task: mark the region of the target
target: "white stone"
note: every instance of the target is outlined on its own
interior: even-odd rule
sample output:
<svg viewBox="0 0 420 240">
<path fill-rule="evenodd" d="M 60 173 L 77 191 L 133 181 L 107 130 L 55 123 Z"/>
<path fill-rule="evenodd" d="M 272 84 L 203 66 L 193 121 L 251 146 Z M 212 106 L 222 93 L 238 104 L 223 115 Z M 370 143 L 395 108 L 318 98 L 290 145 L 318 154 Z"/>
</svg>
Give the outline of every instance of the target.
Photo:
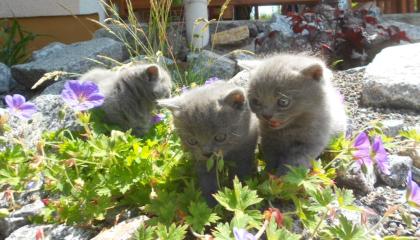
<svg viewBox="0 0 420 240">
<path fill-rule="evenodd" d="M 415 110 L 420 110 L 420 43 L 384 48 L 367 67 L 363 81 L 362 100 L 363 104 L 371 106 L 384 107 L 403 108 Z"/>
</svg>

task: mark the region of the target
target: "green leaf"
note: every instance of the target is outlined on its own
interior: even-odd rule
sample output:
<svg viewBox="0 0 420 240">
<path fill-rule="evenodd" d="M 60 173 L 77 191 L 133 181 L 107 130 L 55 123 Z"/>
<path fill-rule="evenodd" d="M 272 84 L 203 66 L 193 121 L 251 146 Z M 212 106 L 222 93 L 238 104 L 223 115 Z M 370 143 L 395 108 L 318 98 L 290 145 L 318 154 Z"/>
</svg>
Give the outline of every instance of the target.
<svg viewBox="0 0 420 240">
<path fill-rule="evenodd" d="M 321 239 L 333 239 L 354 240 L 361 240 L 370 239 L 365 235 L 365 230 L 361 227 L 352 223 L 352 222 L 347 219 L 344 215 L 340 215 L 339 218 L 339 224 L 336 226 L 327 227 L 322 233 L 321 231 Z"/>
<path fill-rule="evenodd" d="M 256 190 L 250 190 L 248 186 L 243 187 L 239 181 L 237 177 L 235 177 L 234 182 L 234 188 L 233 190 L 226 188 L 222 191 L 220 191 L 214 195 L 215 199 L 224 207 L 229 211 L 235 212 L 236 211 L 245 211 L 249 207 L 258 203 L 262 201 L 262 199 L 258 197 Z"/>
<path fill-rule="evenodd" d="M 9 216 L 10 213 L 8 209 L 4 208 L 0 208 L 0 219 L 4 218 L 8 216 Z"/>
<path fill-rule="evenodd" d="M 154 235 L 155 229 L 156 231 L 156 226 L 152 226 L 146 227 L 145 224 L 142 224 L 138 229 L 136 233 L 135 234 L 135 239 L 140 240 L 153 240 L 155 239 Z"/>
<path fill-rule="evenodd" d="M 216 221 L 220 219 L 215 213 L 212 213 L 212 210 L 208 207 L 206 203 L 202 202 L 192 202 L 189 207 L 188 210 L 190 214 L 190 215 L 186 217 L 186 221 L 196 232 L 201 233 L 203 232 L 205 226 L 209 226 L 211 223 L 215 223 Z"/>
<path fill-rule="evenodd" d="M 214 157 L 210 157 L 207 161 L 206 164 L 207 170 L 208 172 L 214 167 L 215 159 Z"/>
<path fill-rule="evenodd" d="M 275 217 L 272 217 L 267 227 L 266 232 L 267 240 L 278 240 L 282 239 L 289 240 L 297 240 L 301 239 L 301 236 L 290 232 L 286 229 L 284 227 L 280 228 L 278 228 L 277 224 L 274 218 Z"/>
<path fill-rule="evenodd" d="M 158 239 L 179 240 L 184 240 L 185 237 L 187 232 L 186 229 L 187 229 L 187 225 L 176 226 L 173 222 L 168 229 L 165 225 L 159 224 L 157 225 L 156 234 L 158 238 Z"/>
<path fill-rule="evenodd" d="M 334 196 L 331 188 L 325 188 L 327 189 L 319 190 L 318 190 L 314 192 L 309 192 L 309 195 L 313 197 L 313 198 L 317 203 L 323 207 L 327 207 L 332 201 L 334 198 Z"/>
<path fill-rule="evenodd" d="M 214 231 L 212 232 L 215 238 L 215 240 L 234 240 L 234 239 L 231 234 L 232 234 L 232 231 L 228 223 L 219 223 L 216 227 Z"/>
</svg>

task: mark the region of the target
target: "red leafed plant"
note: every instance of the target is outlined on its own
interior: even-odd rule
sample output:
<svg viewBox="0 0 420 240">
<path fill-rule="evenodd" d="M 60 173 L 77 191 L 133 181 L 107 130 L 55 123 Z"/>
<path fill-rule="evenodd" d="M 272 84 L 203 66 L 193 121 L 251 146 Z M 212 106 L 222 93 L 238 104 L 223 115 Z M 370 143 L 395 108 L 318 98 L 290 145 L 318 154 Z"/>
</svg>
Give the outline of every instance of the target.
<svg viewBox="0 0 420 240">
<path fill-rule="evenodd" d="M 360 58 L 360 64 L 367 60 L 368 57 L 373 57 L 376 52 L 371 55 L 367 54 L 373 51 L 378 51 L 381 49 L 372 49 L 375 42 L 376 45 L 380 41 L 382 47 L 398 43 L 403 40 L 410 42 L 406 32 L 402 31 L 396 26 L 384 26 L 380 24 L 378 18 L 369 14 L 369 11 L 365 9 L 357 10 L 341 10 L 336 7 L 332 13 L 334 16 L 328 16 L 321 10 L 314 11 L 310 10 L 301 13 L 291 12 L 286 15 L 290 18 L 291 28 L 296 35 L 304 35 L 312 47 L 311 51 L 320 52 L 332 63 L 340 59 L 342 63 L 348 63 L 356 62 L 357 58 Z M 374 35 L 382 37 L 375 41 Z"/>
</svg>

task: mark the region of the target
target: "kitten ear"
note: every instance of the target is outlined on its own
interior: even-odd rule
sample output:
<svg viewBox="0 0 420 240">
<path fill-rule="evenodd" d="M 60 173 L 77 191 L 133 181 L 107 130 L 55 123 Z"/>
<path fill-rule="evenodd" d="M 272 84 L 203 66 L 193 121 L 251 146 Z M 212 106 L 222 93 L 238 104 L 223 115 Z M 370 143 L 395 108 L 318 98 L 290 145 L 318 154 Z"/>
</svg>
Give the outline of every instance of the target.
<svg viewBox="0 0 420 240">
<path fill-rule="evenodd" d="M 153 82 L 157 80 L 159 76 L 159 67 L 156 65 L 151 65 L 146 68 L 146 72 L 148 77 L 148 81 L 151 82 Z"/>
<path fill-rule="evenodd" d="M 246 103 L 245 92 L 243 88 L 236 88 L 228 93 L 223 99 L 224 103 L 235 109 L 242 109 L 242 108 L 245 104 Z"/>
<path fill-rule="evenodd" d="M 239 67 L 245 70 L 251 70 L 256 68 L 261 64 L 261 60 L 238 60 L 237 63 Z"/>
<path fill-rule="evenodd" d="M 323 66 L 318 63 L 316 63 L 307 67 L 301 71 L 301 74 L 310 78 L 314 80 L 320 81 L 323 76 L 323 71 L 324 73 Z"/>
<path fill-rule="evenodd" d="M 157 100 L 158 107 L 159 106 L 164 108 L 168 108 L 174 115 L 181 109 L 181 106 L 179 102 L 179 97 L 173 97 L 175 98 L 161 99 Z"/>
</svg>

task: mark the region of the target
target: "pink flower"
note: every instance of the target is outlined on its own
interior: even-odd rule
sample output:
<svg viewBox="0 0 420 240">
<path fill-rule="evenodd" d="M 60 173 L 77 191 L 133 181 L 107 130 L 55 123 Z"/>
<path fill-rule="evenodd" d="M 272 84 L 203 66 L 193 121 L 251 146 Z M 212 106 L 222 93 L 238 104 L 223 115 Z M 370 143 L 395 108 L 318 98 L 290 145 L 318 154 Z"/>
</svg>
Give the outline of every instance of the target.
<svg viewBox="0 0 420 240">
<path fill-rule="evenodd" d="M 356 138 L 354 143 L 353 146 L 356 150 L 357 151 L 353 152 L 353 157 L 355 158 L 357 162 L 360 166 L 365 165 L 371 165 L 372 161 L 370 155 L 370 143 L 368 135 L 364 132 L 361 132 Z"/>
<path fill-rule="evenodd" d="M 380 136 L 376 136 L 372 147 L 375 154 L 374 158 L 377 165 L 381 172 L 387 175 L 391 174 L 390 173 L 390 169 L 389 171 L 390 166 L 387 153 L 382 142 L 382 140 Z"/>
<path fill-rule="evenodd" d="M 8 95 L 5 97 L 5 101 L 8 107 L 8 110 L 10 114 L 24 120 L 29 120 L 32 116 L 33 114 L 37 112 L 36 106 L 32 103 L 26 102 L 26 100 L 24 96 L 17 94 L 12 95 L 14 96 Z"/>
<path fill-rule="evenodd" d="M 412 175 L 411 170 L 408 174 L 407 179 L 407 190 L 406 197 L 408 204 L 414 207 L 419 208 L 420 208 L 420 188 L 417 184 L 417 183 L 412 180 Z"/>
<path fill-rule="evenodd" d="M 234 226 L 233 231 L 235 239 L 236 240 L 256 240 L 255 236 L 250 233 L 244 229 L 239 229 L 235 227 Z"/>
<path fill-rule="evenodd" d="M 89 81 L 83 82 L 75 80 L 70 80 L 65 83 L 63 91 L 61 93 L 62 98 L 67 105 L 77 111 L 84 111 L 102 105 L 104 101 L 104 96 L 100 92 L 98 86 L 94 83 Z"/>
</svg>

